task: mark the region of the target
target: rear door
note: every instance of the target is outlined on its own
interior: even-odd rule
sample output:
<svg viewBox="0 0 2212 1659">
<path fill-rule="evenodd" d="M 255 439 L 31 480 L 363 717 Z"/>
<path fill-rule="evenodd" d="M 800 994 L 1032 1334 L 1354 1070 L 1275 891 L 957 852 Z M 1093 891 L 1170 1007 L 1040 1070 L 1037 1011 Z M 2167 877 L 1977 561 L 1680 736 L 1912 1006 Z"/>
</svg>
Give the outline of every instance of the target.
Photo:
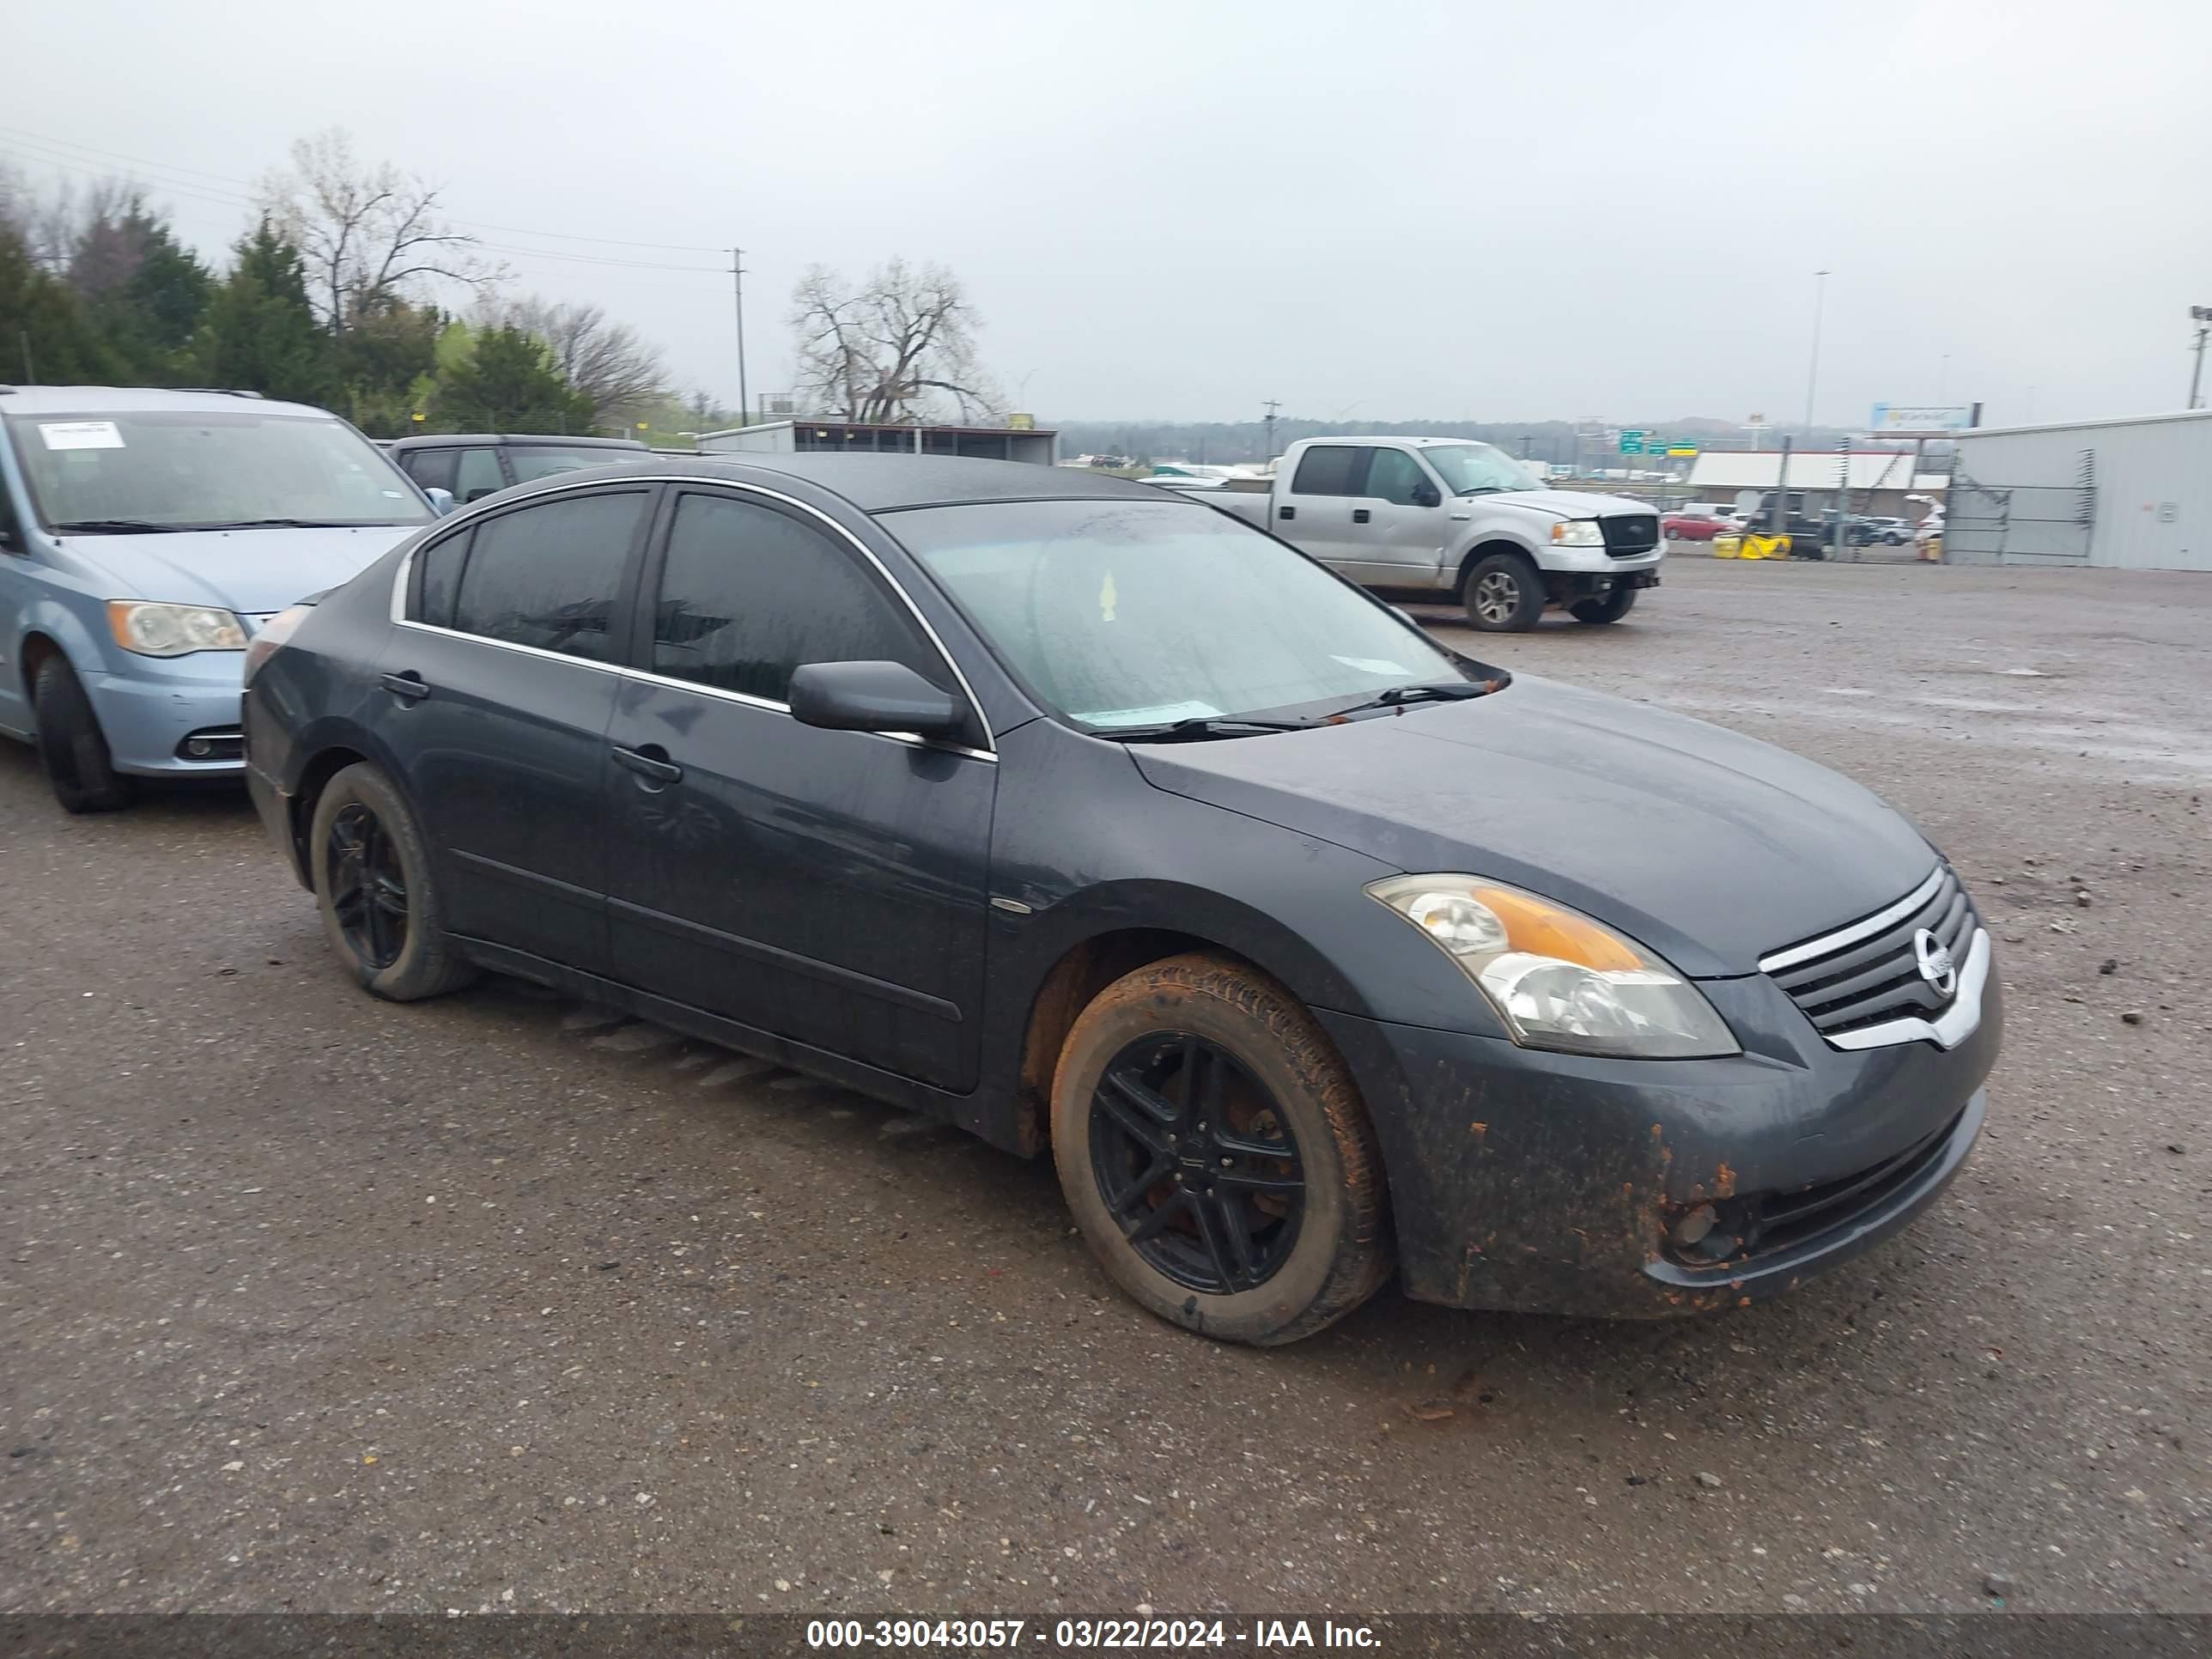
<svg viewBox="0 0 2212 1659">
<path fill-rule="evenodd" d="M 770 1033 L 945 1088 L 972 1087 L 976 1072 L 988 900 L 988 843 L 998 769 L 979 724 L 961 746 L 803 726 L 788 713 L 791 672 L 809 661 L 897 660 L 963 699 L 959 678 L 884 573 L 848 534 L 799 506 L 750 491 L 672 489 L 642 586 L 652 605 L 608 735 L 609 905 L 616 975 L 629 984 Z"/>
<path fill-rule="evenodd" d="M 1413 452 L 1394 447 L 1370 447 L 1357 498 L 1352 502 L 1350 537 L 1356 556 L 1340 568 L 1354 580 L 1376 587 L 1431 588 L 1437 585 L 1443 560 L 1442 545 L 1449 526 L 1441 487 Z"/>
<path fill-rule="evenodd" d="M 1368 461 L 1368 448 L 1358 446 L 1315 444 L 1302 451 L 1290 483 L 1273 502 L 1273 516 L 1266 527 L 1323 562 L 1348 574 L 1362 557 L 1364 542 L 1353 534 L 1352 512 L 1365 504 L 1358 500 Z"/>
<path fill-rule="evenodd" d="M 560 493 L 477 520 L 416 553 L 410 571 L 405 613 L 382 664 L 380 726 L 447 878 L 443 884 L 451 930 L 588 972 L 604 975 L 610 959 L 605 923 L 605 751 L 634 580 L 655 490 L 634 487 Z"/>
</svg>

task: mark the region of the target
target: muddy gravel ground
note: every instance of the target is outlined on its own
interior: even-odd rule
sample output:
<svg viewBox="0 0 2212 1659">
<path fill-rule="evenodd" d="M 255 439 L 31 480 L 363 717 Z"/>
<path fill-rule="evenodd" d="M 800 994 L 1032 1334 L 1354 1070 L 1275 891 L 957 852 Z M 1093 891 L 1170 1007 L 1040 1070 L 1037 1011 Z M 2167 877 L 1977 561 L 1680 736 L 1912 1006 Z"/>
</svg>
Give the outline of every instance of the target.
<svg viewBox="0 0 2212 1659">
<path fill-rule="evenodd" d="M 2205 1121 L 2212 758 L 2212 578 L 2106 572 L 1746 565 L 1684 557 L 1623 625 L 1476 637 L 1438 610 L 1423 618 L 1475 654 L 1686 711 L 1800 750 L 1861 779 L 1906 810 L 1963 871 L 1998 933 L 2010 1024 L 1985 1138 L 1948 1198 L 1898 1242 L 1778 1303 L 1715 1318 L 1636 1326 L 1449 1312 L 1384 1295 L 1326 1335 L 1284 1352 L 1221 1349 L 1154 1322 L 1115 1294 L 1070 1231 L 1052 1172 L 831 1088 L 501 981 L 428 1006 L 381 1006 L 349 986 L 240 796 L 167 793 L 116 817 L 65 819 L 22 750 L 0 748 L 0 1609 L 719 1609 L 817 1613 L 1622 1609 L 1970 1609 L 1999 1573 L 2016 1609 L 2203 1609 L 2212 1603 L 2212 1128 Z"/>
</svg>

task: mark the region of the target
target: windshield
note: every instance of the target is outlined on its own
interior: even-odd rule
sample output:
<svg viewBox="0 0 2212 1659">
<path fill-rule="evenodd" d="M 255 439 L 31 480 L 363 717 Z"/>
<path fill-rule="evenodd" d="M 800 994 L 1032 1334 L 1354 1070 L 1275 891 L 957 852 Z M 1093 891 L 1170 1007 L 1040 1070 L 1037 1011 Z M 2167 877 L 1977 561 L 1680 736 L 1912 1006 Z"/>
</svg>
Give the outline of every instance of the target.
<svg viewBox="0 0 2212 1659">
<path fill-rule="evenodd" d="M 1544 485 L 1506 453 L 1486 443 L 1424 446 L 1419 454 L 1443 478 L 1446 489 L 1458 496 L 1480 493 L 1542 489 Z"/>
<path fill-rule="evenodd" d="M 347 526 L 421 524 L 433 516 L 423 500 L 382 452 L 337 418 L 257 411 L 248 407 L 239 410 L 13 416 L 7 419 L 40 518 L 51 529 L 82 525 L 191 529 L 275 520 Z"/>
<path fill-rule="evenodd" d="M 576 470 L 616 465 L 640 459 L 642 452 L 624 447 L 591 447 L 570 450 L 547 447 L 512 445 L 507 453 L 519 483 L 529 482 Z"/>
<path fill-rule="evenodd" d="M 1368 699 L 1391 685 L 1470 682 L 1480 678 L 1405 622 L 1285 546 L 1206 506 L 1167 501 L 1041 501 L 920 508 L 884 514 L 882 521 L 928 568 L 1020 682 L 1059 713 L 1099 732 Z"/>
</svg>

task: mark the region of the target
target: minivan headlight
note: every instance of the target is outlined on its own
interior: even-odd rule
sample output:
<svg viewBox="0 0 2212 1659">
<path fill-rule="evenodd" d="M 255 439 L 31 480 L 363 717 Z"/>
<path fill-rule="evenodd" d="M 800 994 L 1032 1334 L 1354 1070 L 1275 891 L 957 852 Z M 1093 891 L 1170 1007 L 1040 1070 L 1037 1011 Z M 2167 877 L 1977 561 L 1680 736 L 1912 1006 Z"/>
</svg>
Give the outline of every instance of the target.
<svg viewBox="0 0 2212 1659">
<path fill-rule="evenodd" d="M 150 657 L 174 657 L 202 651 L 245 650 L 248 641 L 239 617 L 227 610 L 174 604 L 114 600 L 106 608 L 112 636 L 124 649 Z"/>
<path fill-rule="evenodd" d="M 1474 981 L 1522 1046 L 1571 1053 L 1629 1058 L 1689 1058 L 1736 1054 L 1741 1050 L 1729 1028 L 1698 991 L 1656 956 L 1585 915 L 1531 894 L 1462 874 L 1413 874 L 1376 881 L 1364 890 L 1431 939 Z"/>
<path fill-rule="evenodd" d="M 1577 520 L 1556 522 L 1552 528 L 1551 538 L 1554 544 L 1571 547 L 1599 547 L 1604 544 L 1601 526 L 1596 520 Z"/>
</svg>

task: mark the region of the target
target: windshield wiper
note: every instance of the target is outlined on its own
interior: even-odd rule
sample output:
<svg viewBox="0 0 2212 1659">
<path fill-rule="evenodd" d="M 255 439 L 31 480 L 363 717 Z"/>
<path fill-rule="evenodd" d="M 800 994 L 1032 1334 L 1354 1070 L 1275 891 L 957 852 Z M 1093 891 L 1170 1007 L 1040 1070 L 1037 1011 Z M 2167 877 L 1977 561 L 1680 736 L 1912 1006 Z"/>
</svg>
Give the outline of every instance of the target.
<svg viewBox="0 0 2212 1659">
<path fill-rule="evenodd" d="M 1334 711 L 1328 718 L 1332 721 L 1379 709 L 1401 709 L 1404 706 L 1419 702 L 1459 701 L 1483 696 L 1498 689 L 1504 682 L 1494 680 L 1404 684 L 1388 688 L 1370 699 Z"/>
<path fill-rule="evenodd" d="M 57 533 L 171 533 L 183 532 L 188 526 L 137 519 L 117 518 L 64 521 L 52 524 L 48 527 Z"/>
<path fill-rule="evenodd" d="M 1175 741 L 1251 736 L 1277 732 L 1307 729 L 1313 723 L 1217 716 L 1199 716 L 1153 725 L 1136 726 L 1099 731 L 1097 735 L 1118 741 Z"/>
<path fill-rule="evenodd" d="M 372 527 L 365 521 L 341 520 L 301 518 L 267 518 L 254 520 L 211 523 L 196 527 L 213 531 L 276 527 L 319 528 L 332 527 Z M 397 520 L 375 522 L 398 524 Z"/>
</svg>

